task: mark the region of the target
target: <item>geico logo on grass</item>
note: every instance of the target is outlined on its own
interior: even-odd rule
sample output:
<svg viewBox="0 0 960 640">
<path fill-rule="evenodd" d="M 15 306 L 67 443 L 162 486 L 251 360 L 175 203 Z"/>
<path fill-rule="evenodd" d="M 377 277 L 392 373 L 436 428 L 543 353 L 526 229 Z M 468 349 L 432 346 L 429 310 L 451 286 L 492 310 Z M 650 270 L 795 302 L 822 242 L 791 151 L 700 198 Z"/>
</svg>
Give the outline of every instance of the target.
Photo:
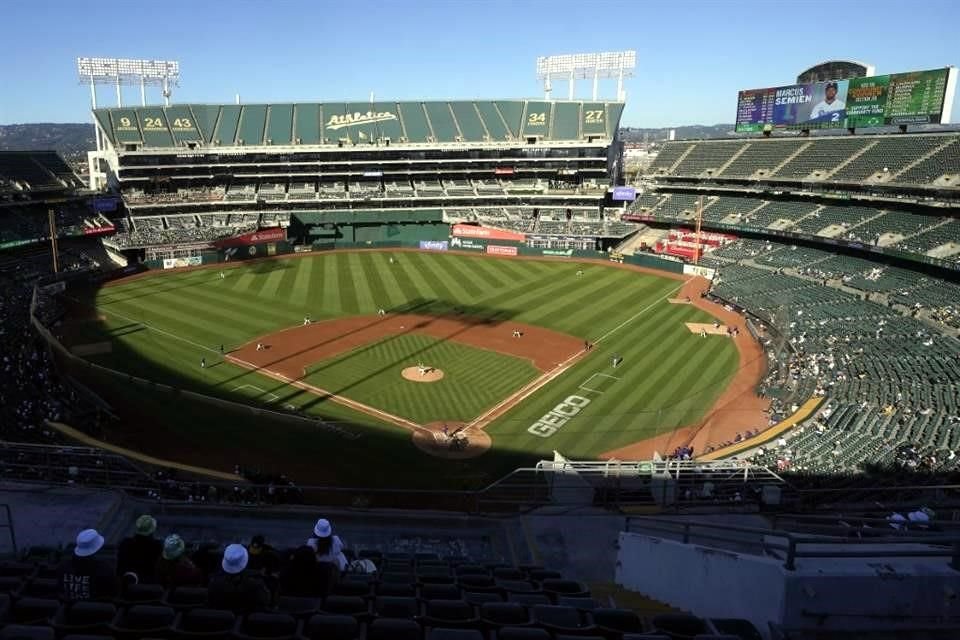
<svg viewBox="0 0 960 640">
<path fill-rule="evenodd" d="M 340 115 L 332 115 L 326 125 L 326 129 L 336 130 L 345 127 L 353 126 L 361 124 L 396 120 L 397 116 L 391 112 L 377 112 L 369 111 L 365 113 L 356 112 L 352 114 Z"/>
<path fill-rule="evenodd" d="M 588 398 L 571 394 L 564 400 L 528 428 L 528 432 L 534 435 L 545 438 L 552 436 L 572 418 L 578 414 L 592 401 Z"/>
</svg>

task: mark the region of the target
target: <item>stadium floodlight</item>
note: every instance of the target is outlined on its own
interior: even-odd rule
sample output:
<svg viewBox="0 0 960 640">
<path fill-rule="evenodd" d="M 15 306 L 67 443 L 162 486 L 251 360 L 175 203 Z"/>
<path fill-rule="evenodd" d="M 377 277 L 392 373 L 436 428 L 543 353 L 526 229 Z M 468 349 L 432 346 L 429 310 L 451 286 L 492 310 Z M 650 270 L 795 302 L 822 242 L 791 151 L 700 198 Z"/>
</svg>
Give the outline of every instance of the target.
<svg viewBox="0 0 960 640">
<path fill-rule="evenodd" d="M 122 107 L 121 85 L 140 86 L 142 106 L 146 106 L 146 85 L 161 86 L 165 104 L 169 106 L 172 86 L 178 86 L 180 71 L 178 61 L 92 57 L 77 57 L 77 68 L 80 81 L 90 85 L 92 105 L 96 109 L 96 84 L 110 84 L 116 86 L 116 91 L 118 107 Z"/>
<path fill-rule="evenodd" d="M 636 64 L 636 52 L 632 50 L 614 52 L 588 53 L 542 56 L 537 58 L 537 77 L 544 81 L 545 98 L 549 100 L 552 88 L 551 81 L 555 78 L 567 79 L 569 83 L 568 99 L 574 99 L 575 79 L 593 78 L 592 100 L 598 100 L 598 83 L 600 78 L 618 78 L 617 99 L 622 101 L 626 98 L 623 89 L 623 77 L 632 77 Z"/>
</svg>

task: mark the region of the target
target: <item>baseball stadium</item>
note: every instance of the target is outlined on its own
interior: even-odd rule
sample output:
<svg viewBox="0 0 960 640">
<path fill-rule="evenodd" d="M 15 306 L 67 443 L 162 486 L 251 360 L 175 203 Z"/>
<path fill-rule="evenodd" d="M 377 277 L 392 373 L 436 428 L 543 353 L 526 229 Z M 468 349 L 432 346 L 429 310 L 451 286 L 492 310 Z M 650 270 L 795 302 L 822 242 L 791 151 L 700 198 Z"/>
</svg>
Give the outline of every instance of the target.
<svg viewBox="0 0 960 640">
<path fill-rule="evenodd" d="M 571 635 L 607 638 L 948 638 L 960 628 L 955 593 L 960 544 L 956 477 L 960 461 L 960 132 L 949 126 L 956 67 L 881 76 L 855 62 L 831 61 L 805 72 L 815 78 L 796 86 L 740 91 L 735 131 L 721 139 L 670 139 L 654 146 L 647 167 L 629 165 L 621 120 L 625 98 L 564 99 L 503 99 L 193 104 L 93 107 L 94 145 L 84 180 L 50 150 L 0 152 L 0 277 L 4 333 L 12 347 L 3 371 L 0 507 L 16 558 L 0 568 L 0 623 L 26 637 L 124 637 L 556 639 Z M 225 542 L 260 530 L 283 546 L 321 508 L 307 559 L 329 554 L 334 576 L 299 590 L 283 582 L 297 555 L 257 568 L 272 596 L 251 609 L 216 603 L 216 571 L 236 574 L 265 559 L 262 534 L 245 547 Z M 34 517 L 79 529 L 77 503 L 89 515 L 71 554 L 117 553 L 118 591 L 105 599 L 63 594 L 39 525 L 23 536 L 39 545 L 22 554 L 13 535 Z M 164 556 L 189 536 L 202 579 L 186 588 L 123 573 L 125 535 L 153 537 L 160 521 Z M 843 573 L 877 596 L 858 613 L 842 613 Z M 703 583 L 716 603 L 658 577 L 682 570 Z M 575 540 L 603 539 L 604 551 L 579 550 Z M 905 584 L 879 583 L 876 561 Z M 727 581 L 756 601 L 723 595 Z M 341 549 L 328 516 L 353 544 Z M 633 67 L 628 55 L 610 77 Z"/>
</svg>

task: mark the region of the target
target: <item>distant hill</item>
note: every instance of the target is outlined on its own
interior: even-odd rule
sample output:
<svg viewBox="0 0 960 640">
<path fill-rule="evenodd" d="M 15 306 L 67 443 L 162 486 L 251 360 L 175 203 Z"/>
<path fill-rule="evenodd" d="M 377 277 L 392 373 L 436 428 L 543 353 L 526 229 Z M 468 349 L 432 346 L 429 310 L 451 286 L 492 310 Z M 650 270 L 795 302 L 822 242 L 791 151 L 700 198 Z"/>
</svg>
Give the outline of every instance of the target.
<svg viewBox="0 0 960 640">
<path fill-rule="evenodd" d="M 734 124 L 718 124 L 714 125 L 695 125 L 661 128 L 645 128 L 625 127 L 621 129 L 622 139 L 629 143 L 648 143 L 668 141 L 670 129 L 676 130 L 676 139 L 728 138 L 736 135 L 734 131 Z"/>
<path fill-rule="evenodd" d="M 95 149 L 94 131 L 92 123 L 33 123 L 29 124 L 0 125 L 0 150 L 55 150 L 69 160 L 86 160 L 86 152 Z"/>
</svg>

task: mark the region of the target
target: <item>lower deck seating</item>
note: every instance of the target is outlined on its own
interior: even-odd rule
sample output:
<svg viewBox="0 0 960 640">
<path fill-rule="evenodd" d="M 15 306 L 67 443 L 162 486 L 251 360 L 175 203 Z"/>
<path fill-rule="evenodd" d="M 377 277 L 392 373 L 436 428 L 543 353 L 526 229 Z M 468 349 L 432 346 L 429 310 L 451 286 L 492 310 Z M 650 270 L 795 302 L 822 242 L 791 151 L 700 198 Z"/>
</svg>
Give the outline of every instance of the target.
<svg viewBox="0 0 960 640">
<path fill-rule="evenodd" d="M 673 637 L 683 629 L 696 629 L 701 639 L 720 638 L 720 631 L 733 628 L 729 620 L 713 621 L 688 615 L 638 612 L 593 599 L 588 586 L 537 566 L 475 563 L 466 558 L 441 558 L 424 554 L 412 555 L 358 551 L 350 555 L 372 561 L 375 573 L 347 573 L 332 583 L 318 584 L 314 594 L 285 594 L 281 578 L 268 606 L 260 610 L 228 610 L 211 606 L 206 585 L 165 589 L 150 584 L 136 584 L 123 589 L 118 597 L 102 601 L 61 602 L 57 598 L 56 565 L 21 562 L 0 564 L 0 638 L 45 638 L 82 637 L 219 638 L 281 638 L 349 640 L 394 640 L 528 638 L 550 639 L 568 634 L 621 638 L 626 634 L 649 634 L 644 638 Z M 198 566 L 206 566 L 219 550 L 209 548 L 194 554 Z M 738 620 L 742 633 L 731 637 L 752 640 L 757 632 L 749 622 Z M 99 554 L 116 553 L 106 546 Z"/>
</svg>

